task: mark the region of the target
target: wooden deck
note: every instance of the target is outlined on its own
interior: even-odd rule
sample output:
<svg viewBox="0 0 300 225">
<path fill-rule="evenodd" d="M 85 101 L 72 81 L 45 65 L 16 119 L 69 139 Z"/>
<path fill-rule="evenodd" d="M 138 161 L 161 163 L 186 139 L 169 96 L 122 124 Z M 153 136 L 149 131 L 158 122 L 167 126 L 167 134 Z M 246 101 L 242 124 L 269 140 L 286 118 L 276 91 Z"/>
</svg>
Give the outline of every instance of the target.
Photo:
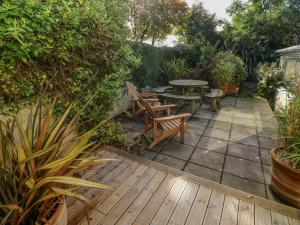
<svg viewBox="0 0 300 225">
<path fill-rule="evenodd" d="M 85 197 L 91 199 L 90 206 L 86 208 L 81 202 L 68 199 L 68 216 L 70 225 L 80 224 L 81 225 L 111 225 L 115 224 L 122 225 L 144 225 L 148 224 L 155 225 L 202 225 L 299 225 L 300 211 L 296 209 L 233 189 L 174 169 L 121 152 L 113 150 L 102 152 L 102 155 L 106 158 L 113 158 L 117 160 L 98 165 L 84 174 L 84 177 L 102 182 L 111 186 L 112 190 L 105 190 L 83 189 L 81 190 Z M 86 218 L 87 211 L 89 218 L 89 223 Z"/>
</svg>

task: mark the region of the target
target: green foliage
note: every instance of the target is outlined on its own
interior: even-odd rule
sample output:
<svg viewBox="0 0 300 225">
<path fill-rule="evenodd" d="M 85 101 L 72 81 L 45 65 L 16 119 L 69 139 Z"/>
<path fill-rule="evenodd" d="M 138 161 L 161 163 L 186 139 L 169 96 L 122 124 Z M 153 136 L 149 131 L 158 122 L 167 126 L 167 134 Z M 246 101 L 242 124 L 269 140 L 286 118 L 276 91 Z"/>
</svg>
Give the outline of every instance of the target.
<svg viewBox="0 0 300 225">
<path fill-rule="evenodd" d="M 146 44 L 140 43 L 134 43 L 133 48 L 137 54 L 141 55 L 141 63 L 139 68 L 135 69 L 132 74 L 134 82 L 140 88 L 148 86 L 152 87 L 159 86 L 167 85 L 169 79 L 168 75 L 164 73 L 164 62 L 169 61 L 173 59 L 184 58 L 186 53 L 186 48 L 181 46 L 171 48 L 167 47 L 157 47 Z"/>
<path fill-rule="evenodd" d="M 264 64 L 260 69 L 258 73 L 259 81 L 257 85 L 258 94 L 267 99 L 272 108 L 274 109 L 275 103 L 275 99 L 277 91 L 278 88 L 284 85 L 283 78 L 283 72 L 275 65 L 277 64 Z"/>
<path fill-rule="evenodd" d="M 240 56 L 246 64 L 248 74 L 251 75 L 255 74 L 255 69 L 258 64 L 262 62 L 271 62 L 278 58 L 278 54 L 274 51 L 293 45 L 299 44 L 300 40 L 300 0 L 288 0 L 284 1 L 272 0 L 267 0 L 245 1 L 235 0 L 228 11 L 232 17 L 232 23 L 226 23 L 222 32 L 222 37 L 224 38 L 227 49 L 232 51 Z"/>
<path fill-rule="evenodd" d="M 215 85 L 219 86 L 225 84 L 239 84 L 244 81 L 246 77 L 246 73 L 242 63 L 242 60 L 237 56 L 233 54 L 228 52 L 224 53 L 220 52 L 215 56 L 216 63 L 213 70 L 212 71 L 212 79 Z"/>
<path fill-rule="evenodd" d="M 185 17 L 187 10 L 187 5 L 185 1 L 171 0 L 166 1 L 156 0 L 149 0 L 145 1 L 135 0 L 130 0 L 131 12 L 131 25 L 133 30 L 134 38 L 139 41 L 143 42 L 142 41 L 150 39 L 152 40 L 152 46 L 158 40 L 164 40 L 168 35 L 172 33 L 174 27 L 182 23 Z"/>
<path fill-rule="evenodd" d="M 125 136 L 125 133 L 122 124 L 118 122 L 109 122 L 111 123 L 107 123 L 101 127 L 98 131 L 97 139 L 98 139 L 102 140 L 104 144 L 110 144 L 115 145 L 122 144 L 124 140 Z"/>
<path fill-rule="evenodd" d="M 185 60 L 180 58 L 181 59 L 177 59 L 175 58 L 169 61 L 165 61 L 164 64 L 163 72 L 168 76 L 169 80 L 173 80 L 183 78 L 186 72 L 185 64 Z"/>
<path fill-rule="evenodd" d="M 71 102 L 78 102 L 76 108 L 81 114 L 81 120 L 91 127 L 105 117 L 105 113 L 110 110 L 113 104 L 118 98 L 118 91 L 127 77 L 140 61 L 134 54 L 128 42 L 130 31 L 127 23 L 129 18 L 130 8 L 127 1 L 111 0 L 112 1 L 100 0 L 96 1 L 92 0 L 79 1 L 67 0 L 44 1 L 40 0 L 21 1 L 17 0 L 5 0 L 0 2 L 0 96 L 4 96 L 8 102 L 24 98 L 39 96 L 43 94 L 50 96 L 59 95 L 62 109 Z M 82 104 L 89 101 L 87 109 L 81 113 Z"/>
<path fill-rule="evenodd" d="M 219 41 L 220 37 L 217 30 L 217 26 L 221 24 L 221 21 L 217 20 L 216 16 L 215 14 L 211 14 L 204 8 L 202 2 L 197 4 L 193 5 L 188 14 L 187 18 L 184 24 L 178 29 L 178 33 L 181 37 L 185 43 L 192 44 L 196 42 L 200 42 L 202 43 L 207 42 L 210 44 L 215 45 Z"/>
<path fill-rule="evenodd" d="M 291 101 L 286 109 L 281 109 L 274 114 L 276 118 L 279 123 L 279 127 L 278 131 L 280 140 L 280 143 L 282 148 L 277 152 L 280 157 L 286 160 L 295 168 L 300 168 L 300 93 L 296 93 L 295 98 Z"/>
<path fill-rule="evenodd" d="M 81 195 L 76 193 L 77 189 L 81 186 L 93 188 L 110 188 L 106 186 L 95 182 L 73 177 L 79 172 L 88 168 L 93 165 L 102 161 L 101 157 L 92 156 L 91 153 L 98 145 L 94 142 L 90 141 L 102 124 L 90 130 L 78 135 L 75 125 L 77 121 L 77 116 L 67 122 L 68 115 L 72 109 L 72 104 L 59 118 L 53 115 L 55 101 L 50 107 L 46 108 L 39 103 L 31 106 L 28 114 L 16 114 L 12 115 L 12 122 L 8 123 L 0 120 L 0 210 L 0 219 L 2 224 L 17 225 L 25 224 L 30 225 L 46 224 L 64 195 L 76 198 L 87 203 L 88 200 Z"/>
</svg>

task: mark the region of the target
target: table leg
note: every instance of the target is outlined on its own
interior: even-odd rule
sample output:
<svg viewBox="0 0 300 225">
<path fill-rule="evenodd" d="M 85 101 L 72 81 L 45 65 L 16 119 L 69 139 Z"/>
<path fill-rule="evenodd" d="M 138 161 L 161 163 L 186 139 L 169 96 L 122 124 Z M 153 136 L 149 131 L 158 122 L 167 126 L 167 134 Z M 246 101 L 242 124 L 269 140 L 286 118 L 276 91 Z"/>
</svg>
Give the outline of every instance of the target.
<svg viewBox="0 0 300 225">
<path fill-rule="evenodd" d="M 195 100 L 192 100 L 192 114 L 194 114 L 196 110 L 196 104 Z"/>
</svg>

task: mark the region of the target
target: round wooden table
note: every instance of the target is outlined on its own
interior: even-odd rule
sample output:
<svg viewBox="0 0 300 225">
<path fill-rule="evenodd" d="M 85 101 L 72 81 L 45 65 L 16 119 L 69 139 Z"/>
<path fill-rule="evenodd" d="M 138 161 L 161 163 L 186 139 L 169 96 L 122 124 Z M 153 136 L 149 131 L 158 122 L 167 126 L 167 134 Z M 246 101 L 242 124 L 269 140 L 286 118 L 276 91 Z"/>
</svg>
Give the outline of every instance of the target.
<svg viewBox="0 0 300 225">
<path fill-rule="evenodd" d="M 184 96 L 186 94 L 185 89 L 189 89 L 198 87 L 201 88 L 202 88 L 208 85 L 208 83 L 207 81 L 197 80 L 185 79 L 181 79 L 179 80 L 175 80 L 169 81 L 169 83 L 170 85 L 182 88 L 182 92 Z"/>
</svg>

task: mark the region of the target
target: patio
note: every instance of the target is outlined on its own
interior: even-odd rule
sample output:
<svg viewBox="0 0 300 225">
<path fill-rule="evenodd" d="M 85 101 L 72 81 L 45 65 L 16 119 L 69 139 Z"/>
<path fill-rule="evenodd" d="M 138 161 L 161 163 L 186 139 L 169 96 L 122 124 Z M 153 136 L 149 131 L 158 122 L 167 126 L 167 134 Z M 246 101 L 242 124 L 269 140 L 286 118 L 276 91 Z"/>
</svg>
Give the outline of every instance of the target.
<svg viewBox="0 0 300 225">
<path fill-rule="evenodd" d="M 164 141 L 152 150 L 148 150 L 145 146 L 144 142 L 141 146 L 139 137 L 143 130 L 143 118 L 126 119 L 122 118 L 120 120 L 126 130 L 126 140 L 129 145 L 133 145 L 138 144 L 137 151 L 133 153 L 154 161 L 198 176 L 249 193 L 265 198 L 274 200 L 275 199 L 269 187 L 270 169 L 270 149 L 274 147 L 276 143 L 276 135 L 274 131 L 276 127 L 276 122 L 273 117 L 273 113 L 267 101 L 261 98 L 242 98 L 224 97 L 221 102 L 221 109 L 215 113 L 210 110 L 209 106 L 203 105 L 188 121 L 190 127 L 185 134 L 185 144 L 180 144 L 179 137 L 176 136 Z M 190 109 L 187 107 L 179 108 L 176 113 L 188 112 Z"/>
</svg>

